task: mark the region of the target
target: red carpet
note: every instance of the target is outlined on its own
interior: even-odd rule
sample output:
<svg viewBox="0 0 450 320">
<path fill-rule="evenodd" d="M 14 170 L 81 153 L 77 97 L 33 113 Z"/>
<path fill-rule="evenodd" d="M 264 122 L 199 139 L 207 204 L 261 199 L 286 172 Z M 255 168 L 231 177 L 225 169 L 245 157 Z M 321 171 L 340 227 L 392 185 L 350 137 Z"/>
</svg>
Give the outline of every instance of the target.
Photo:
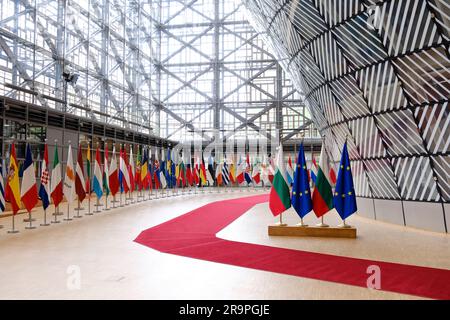
<svg viewBox="0 0 450 320">
<path fill-rule="evenodd" d="M 216 233 L 231 223 L 246 212 L 256 204 L 269 201 L 267 194 L 249 197 L 213 202 L 176 218 L 144 231 L 134 241 L 165 253 L 260 270 L 357 286 L 365 288 L 368 275 L 366 271 L 369 265 L 378 265 L 381 269 L 381 290 L 413 295 L 437 299 L 450 299 L 450 270 L 431 268 L 338 256 L 334 255 L 280 248 L 225 240 L 216 237 Z"/>
</svg>

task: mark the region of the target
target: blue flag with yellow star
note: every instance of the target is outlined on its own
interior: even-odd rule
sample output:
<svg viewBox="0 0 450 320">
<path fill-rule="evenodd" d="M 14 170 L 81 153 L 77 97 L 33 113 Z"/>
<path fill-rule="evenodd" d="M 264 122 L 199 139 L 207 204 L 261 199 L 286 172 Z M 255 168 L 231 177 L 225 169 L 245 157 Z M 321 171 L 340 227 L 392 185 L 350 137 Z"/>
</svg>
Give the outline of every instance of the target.
<svg viewBox="0 0 450 320">
<path fill-rule="evenodd" d="M 307 170 L 305 157 L 303 143 L 302 143 L 299 150 L 294 178 L 291 200 L 292 205 L 296 212 L 302 218 L 308 213 L 312 210 L 312 203 Z"/>
<path fill-rule="evenodd" d="M 357 211 L 356 199 L 351 169 L 349 157 L 347 149 L 347 143 L 345 143 L 343 149 L 340 164 L 339 171 L 334 194 L 333 199 L 333 203 L 335 208 L 343 220 L 345 219 Z"/>
</svg>

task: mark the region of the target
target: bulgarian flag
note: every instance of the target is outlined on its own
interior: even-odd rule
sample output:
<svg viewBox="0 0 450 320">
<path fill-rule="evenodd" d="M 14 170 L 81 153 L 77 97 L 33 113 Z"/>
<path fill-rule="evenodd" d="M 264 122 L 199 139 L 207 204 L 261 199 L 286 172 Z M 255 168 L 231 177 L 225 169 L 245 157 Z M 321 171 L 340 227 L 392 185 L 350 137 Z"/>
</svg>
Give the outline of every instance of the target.
<svg viewBox="0 0 450 320">
<path fill-rule="evenodd" d="M 282 145 L 280 144 L 277 157 L 277 166 L 273 180 L 272 185 L 270 192 L 269 205 L 271 211 L 274 216 L 277 216 L 291 207 L 290 192 L 289 185 L 287 181 L 285 164 L 284 161 Z"/>
<path fill-rule="evenodd" d="M 329 163 L 326 151 L 324 145 L 321 150 L 320 161 L 317 173 L 313 195 L 312 199 L 313 205 L 313 209 L 317 217 L 321 217 L 326 213 L 333 208 L 333 197 L 329 174 L 330 171 L 328 162 Z"/>
</svg>

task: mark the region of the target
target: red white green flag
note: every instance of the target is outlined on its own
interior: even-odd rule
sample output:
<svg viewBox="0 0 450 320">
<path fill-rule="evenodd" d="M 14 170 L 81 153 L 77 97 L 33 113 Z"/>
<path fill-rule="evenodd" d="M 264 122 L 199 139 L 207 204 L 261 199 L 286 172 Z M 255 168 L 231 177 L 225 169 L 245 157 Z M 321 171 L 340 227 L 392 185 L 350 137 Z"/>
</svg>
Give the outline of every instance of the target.
<svg viewBox="0 0 450 320">
<path fill-rule="evenodd" d="M 270 209 L 273 215 L 276 216 L 287 210 L 291 205 L 290 195 L 290 191 L 289 186 L 287 181 L 285 164 L 283 154 L 282 145 L 280 145 L 277 156 L 277 165 L 270 193 L 269 204 Z"/>
<path fill-rule="evenodd" d="M 317 217 L 321 217 L 322 216 L 333 208 L 333 197 L 329 174 L 330 170 L 329 167 L 329 163 L 326 151 L 323 145 L 321 152 L 319 165 L 312 199 L 313 205 L 313 209 Z"/>
</svg>

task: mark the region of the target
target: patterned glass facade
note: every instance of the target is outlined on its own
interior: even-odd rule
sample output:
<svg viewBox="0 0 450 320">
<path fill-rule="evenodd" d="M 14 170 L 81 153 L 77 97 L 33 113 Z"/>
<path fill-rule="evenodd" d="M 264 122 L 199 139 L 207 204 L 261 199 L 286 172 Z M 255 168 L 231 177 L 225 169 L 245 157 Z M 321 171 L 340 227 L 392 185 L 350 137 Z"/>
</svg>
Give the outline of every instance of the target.
<svg viewBox="0 0 450 320">
<path fill-rule="evenodd" d="M 357 196 L 374 211 L 371 217 L 441 231 L 448 231 L 450 212 L 450 160 L 449 155 L 450 133 L 449 100 L 450 94 L 449 65 L 450 4 L 447 0 L 243 0 L 252 24 L 263 34 L 285 70 L 289 72 L 298 90 L 302 92 L 315 124 L 324 138 L 326 148 L 334 162 L 338 161 L 343 143 L 347 138 L 353 167 Z M 400 220 L 389 218 L 385 208 L 399 213 Z M 426 212 L 417 213 L 411 203 L 421 208 L 428 206 Z M 399 199 L 402 207 L 396 211 L 397 205 Z"/>
</svg>

